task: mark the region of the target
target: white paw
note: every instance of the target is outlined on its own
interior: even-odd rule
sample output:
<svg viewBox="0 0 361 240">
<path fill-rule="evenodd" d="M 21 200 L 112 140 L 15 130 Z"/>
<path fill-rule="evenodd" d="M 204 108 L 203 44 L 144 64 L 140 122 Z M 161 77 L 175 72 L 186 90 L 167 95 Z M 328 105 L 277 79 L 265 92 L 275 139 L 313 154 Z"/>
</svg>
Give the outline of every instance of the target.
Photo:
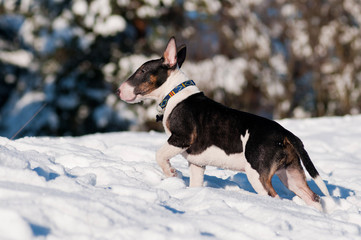
<svg viewBox="0 0 361 240">
<path fill-rule="evenodd" d="M 176 169 L 172 167 L 169 168 L 164 171 L 164 173 L 167 178 L 172 177 L 177 177 L 178 175 Z"/>
</svg>

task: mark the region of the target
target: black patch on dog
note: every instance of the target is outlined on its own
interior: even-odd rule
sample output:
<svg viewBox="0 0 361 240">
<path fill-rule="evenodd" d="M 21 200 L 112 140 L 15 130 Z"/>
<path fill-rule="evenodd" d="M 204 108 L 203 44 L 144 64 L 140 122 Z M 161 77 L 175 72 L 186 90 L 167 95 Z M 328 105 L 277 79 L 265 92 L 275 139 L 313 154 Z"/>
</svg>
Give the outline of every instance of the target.
<svg viewBox="0 0 361 240">
<path fill-rule="evenodd" d="M 153 91 L 158 88 L 167 80 L 168 76 L 169 68 L 163 64 L 163 59 L 151 60 L 145 63 L 140 67 L 136 71 L 127 81 L 131 86 L 135 87 L 134 92 L 135 95 L 144 95 Z"/>
<path fill-rule="evenodd" d="M 156 122 L 162 122 L 163 120 L 164 115 L 163 114 L 159 114 L 157 115 L 156 116 Z"/>
<path fill-rule="evenodd" d="M 259 116 L 229 108 L 208 98 L 202 92 L 191 96 L 179 103 L 171 112 L 167 120 L 167 124 L 171 133 L 168 143 L 175 146 L 183 148 L 187 148 L 187 153 L 193 155 L 200 154 L 211 146 L 215 146 L 223 150 L 227 155 L 243 152 L 242 146 L 241 135 L 245 136 L 247 129 L 250 135 L 247 142 L 245 155 L 247 160 L 251 165 L 253 169 L 256 169 L 260 173 L 269 169 L 275 164 L 281 167 L 282 161 L 286 156 L 287 152 L 284 143 L 285 138 L 289 139 L 292 144 L 297 143 L 298 147 L 303 146 L 301 141 L 290 132 L 274 121 Z M 310 160 L 309 162 L 313 166 L 309 166 L 313 170 L 311 175 L 319 175 Z"/>
<path fill-rule="evenodd" d="M 145 95 L 153 91 L 158 88 L 166 81 L 169 76 L 171 71 L 177 68 L 177 64 L 171 67 L 165 63 L 164 56 L 163 58 L 148 61 L 141 66 L 129 77 L 127 81 L 130 85 L 134 87 L 134 95 Z M 186 45 L 182 45 L 178 48 L 177 55 L 177 63 L 179 68 L 181 67 L 186 57 Z"/>
</svg>

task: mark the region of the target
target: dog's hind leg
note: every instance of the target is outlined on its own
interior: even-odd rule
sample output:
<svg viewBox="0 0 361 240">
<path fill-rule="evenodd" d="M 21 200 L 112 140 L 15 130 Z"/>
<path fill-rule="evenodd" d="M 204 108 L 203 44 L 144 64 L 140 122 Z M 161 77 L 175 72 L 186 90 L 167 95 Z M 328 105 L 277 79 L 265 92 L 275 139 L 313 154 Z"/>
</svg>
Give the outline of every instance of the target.
<svg viewBox="0 0 361 240">
<path fill-rule="evenodd" d="M 268 169 L 260 174 L 260 181 L 264 187 L 268 194 L 270 196 L 279 198 L 279 197 L 272 184 L 272 179 L 276 171 L 276 166 L 274 166 L 269 169 Z"/>
<path fill-rule="evenodd" d="M 305 203 L 311 206 L 313 206 L 317 209 L 321 211 L 322 211 L 322 207 L 320 201 L 320 197 L 311 190 L 307 184 L 305 174 L 300 164 L 295 166 L 295 164 L 292 165 L 294 166 L 290 166 L 285 169 L 282 169 L 276 172 L 277 175 L 286 187 L 288 188 L 298 196 L 305 201 Z"/>
<path fill-rule="evenodd" d="M 172 167 L 169 160 L 178 154 L 182 153 L 185 149 L 178 147 L 172 145 L 167 142 L 157 151 L 156 156 L 156 160 L 159 165 L 162 169 L 166 177 L 173 177 L 177 176 L 175 168 Z"/>
<path fill-rule="evenodd" d="M 201 187 L 203 186 L 204 176 L 205 167 L 200 166 L 190 163 L 189 163 L 190 181 L 189 187 Z"/>
<path fill-rule="evenodd" d="M 279 197 L 272 185 L 271 181 L 273 174 L 274 176 L 274 171 L 267 174 L 263 173 L 259 174 L 256 170 L 252 168 L 250 164 L 247 164 L 245 170 L 248 180 L 249 181 L 256 192 L 261 195 L 268 195 L 274 197 Z"/>
<path fill-rule="evenodd" d="M 320 197 L 311 190 L 308 185 L 306 181 L 306 177 L 300 161 L 299 157 L 292 144 L 291 144 L 286 137 L 284 141 L 284 148 L 285 158 L 282 159 L 283 167 L 279 169 L 276 173 L 285 186 L 293 192 L 298 196 L 305 201 L 306 204 L 313 206 L 318 209 L 322 211 L 322 207 L 320 203 Z"/>
</svg>

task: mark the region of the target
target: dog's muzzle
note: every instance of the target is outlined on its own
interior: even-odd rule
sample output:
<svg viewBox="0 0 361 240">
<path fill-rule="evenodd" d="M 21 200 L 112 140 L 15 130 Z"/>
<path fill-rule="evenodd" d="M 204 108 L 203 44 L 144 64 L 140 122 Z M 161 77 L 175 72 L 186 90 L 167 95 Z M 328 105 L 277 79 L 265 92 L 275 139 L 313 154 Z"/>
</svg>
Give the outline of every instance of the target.
<svg viewBox="0 0 361 240">
<path fill-rule="evenodd" d="M 126 102 L 131 103 L 137 102 L 136 100 L 137 96 L 138 95 L 134 94 L 134 87 L 129 84 L 126 82 L 125 82 L 121 84 L 121 86 L 116 90 L 117 94 L 121 99 L 122 100 Z"/>
</svg>

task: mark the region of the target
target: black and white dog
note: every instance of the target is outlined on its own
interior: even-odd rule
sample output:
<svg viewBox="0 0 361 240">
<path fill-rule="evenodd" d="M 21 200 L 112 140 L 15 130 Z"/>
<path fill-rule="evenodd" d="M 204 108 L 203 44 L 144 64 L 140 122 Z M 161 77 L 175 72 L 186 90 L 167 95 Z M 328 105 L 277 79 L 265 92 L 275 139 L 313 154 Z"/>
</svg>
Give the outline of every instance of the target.
<svg viewBox="0 0 361 240">
<path fill-rule="evenodd" d="M 168 160 L 180 153 L 189 162 L 190 178 L 190 187 L 199 187 L 203 185 L 204 170 L 207 165 L 239 171 L 245 171 L 249 181 L 257 193 L 274 197 L 278 197 L 278 195 L 270 182 L 275 173 L 285 185 L 308 204 L 321 210 L 320 197 L 311 190 L 307 184 L 305 176 L 300 160 L 323 193 L 329 197 L 328 189 L 311 161 L 300 139 L 274 121 L 270 120 L 248 113 L 235 110 L 224 106 L 206 97 L 197 87 L 180 69 L 186 57 L 186 48 L 184 44 L 177 49 L 175 38 L 171 37 L 161 58 L 144 63 L 129 79 L 122 83 L 117 92 L 121 99 L 129 103 L 135 103 L 145 99 L 154 99 L 159 103 L 159 109 L 162 115 L 162 122 L 169 139 L 156 153 L 156 159 L 166 177 L 176 176 L 176 171 Z"/>
</svg>

